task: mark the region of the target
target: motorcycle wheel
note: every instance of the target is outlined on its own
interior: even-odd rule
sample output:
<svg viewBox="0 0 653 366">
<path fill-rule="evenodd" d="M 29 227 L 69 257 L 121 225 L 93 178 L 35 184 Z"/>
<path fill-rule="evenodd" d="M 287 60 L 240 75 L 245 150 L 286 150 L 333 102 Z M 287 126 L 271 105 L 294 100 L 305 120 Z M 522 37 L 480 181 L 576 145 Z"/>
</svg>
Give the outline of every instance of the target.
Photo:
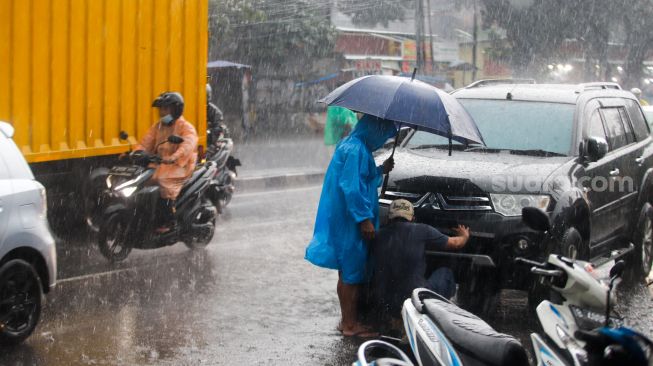
<svg viewBox="0 0 653 366">
<path fill-rule="evenodd" d="M 39 276 L 31 265 L 24 260 L 14 259 L 4 264 L 0 269 L 0 312 L 0 345 L 15 345 L 20 343 L 32 334 L 40 318 L 42 297 L 42 287 Z"/>
<path fill-rule="evenodd" d="M 127 242 L 127 236 L 126 234 L 127 224 L 124 218 L 118 213 L 114 213 L 109 216 L 101 227 L 98 236 L 98 244 L 101 254 L 111 262 L 118 262 L 126 259 L 132 249 Z"/>
<path fill-rule="evenodd" d="M 198 222 L 198 220 L 205 221 L 202 216 L 197 213 L 193 215 L 194 219 L 193 225 L 200 225 L 209 224 L 208 229 L 200 233 L 194 232 L 191 231 L 187 239 L 183 241 L 188 248 L 192 250 L 200 249 L 206 247 L 211 241 L 215 233 L 216 221 L 217 213 L 215 208 L 209 199 L 204 198 L 200 207 L 199 212 L 210 212 L 210 218 L 204 222 Z"/>
<path fill-rule="evenodd" d="M 223 196 L 220 200 L 220 208 L 223 209 L 231 202 L 233 194 L 231 193 L 227 193 L 223 195 Z M 234 181 L 231 174 L 228 174 L 228 177 L 226 183 L 228 185 L 233 185 Z"/>
</svg>

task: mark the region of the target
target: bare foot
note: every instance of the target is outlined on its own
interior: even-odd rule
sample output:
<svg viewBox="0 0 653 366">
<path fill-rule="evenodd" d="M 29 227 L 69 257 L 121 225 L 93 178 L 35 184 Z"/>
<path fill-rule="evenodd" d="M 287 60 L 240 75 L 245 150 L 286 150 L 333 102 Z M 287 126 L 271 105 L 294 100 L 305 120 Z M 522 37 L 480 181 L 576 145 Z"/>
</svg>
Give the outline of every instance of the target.
<svg viewBox="0 0 653 366">
<path fill-rule="evenodd" d="M 343 336 L 348 337 L 371 338 L 379 337 L 379 333 L 373 331 L 369 328 L 359 323 L 358 323 L 351 327 L 343 327 L 342 332 Z"/>
</svg>

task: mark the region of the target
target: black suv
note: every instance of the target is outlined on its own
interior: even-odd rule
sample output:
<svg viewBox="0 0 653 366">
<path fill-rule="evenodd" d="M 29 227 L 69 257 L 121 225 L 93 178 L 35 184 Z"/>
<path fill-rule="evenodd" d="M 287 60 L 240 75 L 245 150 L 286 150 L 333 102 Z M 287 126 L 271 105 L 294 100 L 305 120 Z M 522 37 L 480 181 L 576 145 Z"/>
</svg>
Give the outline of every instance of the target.
<svg viewBox="0 0 653 366">
<path fill-rule="evenodd" d="M 519 84 L 487 85 L 480 83 L 453 93 L 475 120 L 487 146 L 454 144 L 452 156 L 448 156 L 448 139 L 423 131 L 409 131 L 395 154 L 395 170 L 391 173 L 386 195 L 380 200 L 382 213 L 392 199 L 405 198 L 414 204 L 418 221 L 432 225 L 447 234 L 458 223 L 471 228 L 471 239 L 462 253 L 433 253 L 433 266 L 445 264 L 455 268 L 459 284 L 458 299 L 464 306 L 479 312 L 492 311 L 501 288 L 529 290 L 529 301 L 540 299 L 539 286 L 531 281 L 526 266 L 516 266 L 512 260 L 518 256 L 541 260 L 550 253 L 560 253 L 570 257 L 604 263 L 630 252 L 631 268 L 640 275 L 650 271 L 653 235 L 651 221 L 645 214 L 653 198 L 653 140 L 637 99 L 630 93 L 611 83 L 595 83 L 575 85 Z M 521 209 L 527 206 L 539 207 L 550 214 L 557 241 L 545 242 L 540 235 L 521 223 Z"/>
</svg>

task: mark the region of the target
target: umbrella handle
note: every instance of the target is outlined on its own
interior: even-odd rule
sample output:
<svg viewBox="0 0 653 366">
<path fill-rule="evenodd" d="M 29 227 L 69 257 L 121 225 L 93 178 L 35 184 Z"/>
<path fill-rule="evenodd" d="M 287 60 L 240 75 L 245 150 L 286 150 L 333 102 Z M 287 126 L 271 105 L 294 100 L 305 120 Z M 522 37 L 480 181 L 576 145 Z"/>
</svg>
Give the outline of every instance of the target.
<svg viewBox="0 0 653 366">
<path fill-rule="evenodd" d="M 381 192 L 380 197 L 384 197 L 387 187 L 389 179 L 389 173 L 384 175 L 384 178 Z M 398 142 L 399 133 L 397 133 L 393 147 L 392 152 L 389 158 L 393 158 Z M 401 123 L 399 126 L 399 130 L 401 130 Z"/>
</svg>

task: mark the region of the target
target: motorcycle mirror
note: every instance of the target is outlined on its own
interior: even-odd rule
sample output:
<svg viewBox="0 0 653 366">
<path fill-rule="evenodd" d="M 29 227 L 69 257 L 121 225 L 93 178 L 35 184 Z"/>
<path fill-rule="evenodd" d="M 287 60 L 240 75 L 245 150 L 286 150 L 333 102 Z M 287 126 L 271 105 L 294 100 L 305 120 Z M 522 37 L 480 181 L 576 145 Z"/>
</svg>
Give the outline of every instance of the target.
<svg viewBox="0 0 653 366">
<path fill-rule="evenodd" d="M 543 232 L 550 230 L 551 226 L 550 220 L 548 216 L 545 212 L 540 209 L 533 207 L 524 207 L 522 210 L 522 220 L 526 226 L 534 230 Z"/>
<path fill-rule="evenodd" d="M 615 264 L 610 270 L 610 274 L 609 272 L 610 278 L 612 278 L 621 277 L 624 271 L 625 267 L 625 262 L 622 260 L 618 260 Z"/>
<path fill-rule="evenodd" d="M 119 135 L 119 139 L 122 140 L 127 140 L 129 136 L 127 132 L 123 131 L 120 131 Z"/>
<path fill-rule="evenodd" d="M 167 142 L 174 144 L 179 144 L 185 141 L 184 140 L 184 139 L 179 136 L 173 135 L 172 135 L 168 137 Z"/>
</svg>

